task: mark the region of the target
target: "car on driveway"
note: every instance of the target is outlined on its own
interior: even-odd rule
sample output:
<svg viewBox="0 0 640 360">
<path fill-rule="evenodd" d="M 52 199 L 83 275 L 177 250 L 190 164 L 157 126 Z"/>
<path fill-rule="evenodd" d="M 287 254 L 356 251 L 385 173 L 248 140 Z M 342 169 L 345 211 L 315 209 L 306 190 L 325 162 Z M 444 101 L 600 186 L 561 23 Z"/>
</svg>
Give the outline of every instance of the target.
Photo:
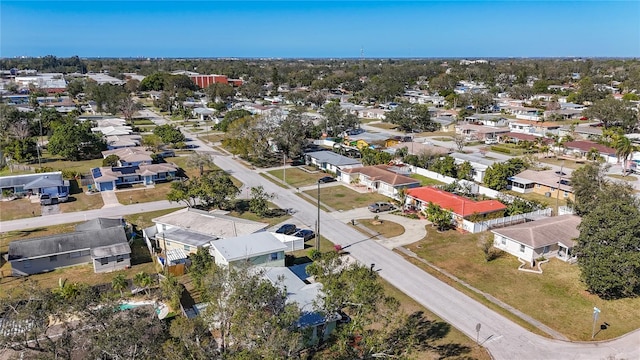
<svg viewBox="0 0 640 360">
<path fill-rule="evenodd" d="M 318 180 L 319 183 L 326 183 L 335 182 L 336 180 L 336 179 L 330 176 L 325 176 L 327 177 L 323 177 Z"/>
<path fill-rule="evenodd" d="M 49 194 L 42 194 L 40 197 L 40 204 L 43 205 L 52 205 L 54 200 Z"/>
<path fill-rule="evenodd" d="M 277 233 L 288 235 L 294 234 L 298 229 L 297 229 L 296 225 L 292 224 L 285 224 L 275 231 Z"/>
<path fill-rule="evenodd" d="M 314 231 L 307 229 L 301 229 L 292 235 L 298 237 L 305 239 L 303 240 L 306 241 L 307 241 L 316 237 Z"/>
<path fill-rule="evenodd" d="M 395 208 L 391 203 L 385 202 L 375 202 L 377 203 L 370 204 L 368 207 L 369 211 L 377 213 L 383 211 L 387 211 L 392 210 Z"/>
</svg>

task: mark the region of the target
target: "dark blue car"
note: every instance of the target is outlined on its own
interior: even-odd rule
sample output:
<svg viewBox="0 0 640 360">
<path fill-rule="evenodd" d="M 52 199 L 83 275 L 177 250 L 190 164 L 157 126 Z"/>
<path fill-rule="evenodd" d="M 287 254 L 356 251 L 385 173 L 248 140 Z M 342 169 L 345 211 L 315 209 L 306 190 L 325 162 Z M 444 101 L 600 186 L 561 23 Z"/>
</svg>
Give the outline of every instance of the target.
<svg viewBox="0 0 640 360">
<path fill-rule="evenodd" d="M 305 239 L 303 240 L 306 241 L 307 241 L 314 238 L 316 236 L 315 235 L 314 231 L 307 229 L 301 229 L 292 235 L 298 237 Z"/>
<path fill-rule="evenodd" d="M 290 235 L 296 232 L 297 231 L 297 227 L 293 224 L 285 224 L 280 227 L 280 228 L 276 230 L 276 233 L 282 233 L 280 234 Z"/>
</svg>

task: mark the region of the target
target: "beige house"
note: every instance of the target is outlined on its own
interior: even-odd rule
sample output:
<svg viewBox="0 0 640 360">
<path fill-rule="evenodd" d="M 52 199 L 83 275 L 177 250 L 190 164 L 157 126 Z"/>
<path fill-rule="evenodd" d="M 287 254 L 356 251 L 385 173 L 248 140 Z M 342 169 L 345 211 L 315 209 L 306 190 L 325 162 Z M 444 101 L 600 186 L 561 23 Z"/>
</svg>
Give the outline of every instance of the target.
<svg viewBox="0 0 640 360">
<path fill-rule="evenodd" d="M 340 174 L 339 180 L 348 184 L 357 183 L 368 188 L 367 189 L 375 191 L 380 194 L 393 198 L 397 198 L 399 189 L 415 188 L 420 186 L 420 181 L 401 174 L 395 171 L 392 171 L 394 167 L 383 165 L 375 165 L 355 168 L 345 169 Z"/>
<path fill-rule="evenodd" d="M 547 197 L 574 200 L 573 189 L 570 182 L 572 169 L 563 169 L 562 172 L 554 170 L 546 170 L 540 171 L 526 170 L 508 179 L 508 185 L 511 190 L 520 193 L 536 193 Z"/>
</svg>

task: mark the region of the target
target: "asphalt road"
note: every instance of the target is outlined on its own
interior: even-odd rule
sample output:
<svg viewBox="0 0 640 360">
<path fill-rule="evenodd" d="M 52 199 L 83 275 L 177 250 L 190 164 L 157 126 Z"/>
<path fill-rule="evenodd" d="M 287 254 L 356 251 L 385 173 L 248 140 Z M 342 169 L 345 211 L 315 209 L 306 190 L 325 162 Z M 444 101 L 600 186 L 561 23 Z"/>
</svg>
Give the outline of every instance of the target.
<svg viewBox="0 0 640 360">
<path fill-rule="evenodd" d="M 640 359 L 640 329 L 612 341 L 581 343 L 548 339 L 532 333 L 460 292 L 431 276 L 390 250 L 370 240 L 343 222 L 321 211 L 320 224 L 321 234 L 334 243 L 342 245 L 354 258 L 366 265 L 373 264 L 380 276 L 471 338 L 476 339 L 476 326 L 480 323 L 479 342 L 488 349 L 495 359 Z M 316 207 L 300 198 L 291 191 L 286 191 L 261 177 L 252 170 L 227 156 L 215 156 L 215 163 L 241 181 L 248 187 L 262 185 L 266 191 L 278 194 L 273 202 L 282 208 L 292 208 L 297 211 L 293 216 L 299 222 L 314 229 L 318 214 Z M 115 207 L 97 210 L 48 216 L 0 223 L 0 232 L 91 219 L 99 216 L 114 217 L 133 213 L 151 211 L 178 206 L 164 201 Z M 215 151 L 198 140 L 193 139 L 201 151 Z"/>
<path fill-rule="evenodd" d="M 613 341 L 584 343 L 570 342 L 548 339 L 532 333 L 499 314 L 435 278 L 407 261 L 399 255 L 371 240 L 345 223 L 321 211 L 320 224 L 321 234 L 334 243 L 342 245 L 354 258 L 366 265 L 373 264 L 380 276 L 471 338 L 476 339 L 476 324 L 482 324 L 479 335 L 480 343 L 488 349 L 494 358 L 499 359 L 640 359 L 640 329 Z M 248 186 L 262 185 L 267 192 L 277 193 L 277 198 L 272 201 L 282 208 L 292 208 L 297 211 L 292 217 L 313 229 L 317 220 L 317 208 L 294 194 L 264 179 L 250 169 L 228 157 L 216 156 L 215 163 Z M 204 151 L 208 148 L 205 144 L 199 144 Z"/>
</svg>

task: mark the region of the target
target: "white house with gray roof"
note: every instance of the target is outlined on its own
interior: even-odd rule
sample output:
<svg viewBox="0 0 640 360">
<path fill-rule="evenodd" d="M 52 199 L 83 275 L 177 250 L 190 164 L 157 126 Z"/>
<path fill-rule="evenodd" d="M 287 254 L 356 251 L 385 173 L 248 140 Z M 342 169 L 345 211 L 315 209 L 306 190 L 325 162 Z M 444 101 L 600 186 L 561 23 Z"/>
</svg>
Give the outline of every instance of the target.
<svg viewBox="0 0 640 360">
<path fill-rule="evenodd" d="M 450 156 L 454 158 L 454 160 L 457 165 L 461 164 L 465 162 L 469 162 L 472 168 L 472 179 L 477 182 L 482 182 L 487 169 L 497 161 L 473 154 L 453 153 Z"/>
<path fill-rule="evenodd" d="M 314 165 L 325 171 L 334 173 L 340 176 L 340 170 L 346 168 L 362 167 L 362 163 L 358 160 L 341 155 L 331 151 L 317 151 L 313 152 L 305 153 L 305 160 L 307 165 Z"/>
<path fill-rule="evenodd" d="M 573 215 L 562 215 L 553 217 L 546 217 L 540 220 L 527 222 L 490 231 L 494 234 L 494 246 L 508 253 L 533 264 L 534 260 L 544 257 L 545 258 L 556 257 L 564 261 L 574 261 L 575 257 L 572 252 L 576 239 L 579 235 L 578 227 L 581 221 L 580 217 Z"/>
<path fill-rule="evenodd" d="M 230 238 L 216 240 L 211 242 L 211 246 L 209 250 L 217 265 L 233 265 L 241 263 L 254 266 L 281 267 L 285 267 L 285 252 L 288 247 L 284 244 L 270 232 L 260 232 L 251 234 Z"/>
</svg>

